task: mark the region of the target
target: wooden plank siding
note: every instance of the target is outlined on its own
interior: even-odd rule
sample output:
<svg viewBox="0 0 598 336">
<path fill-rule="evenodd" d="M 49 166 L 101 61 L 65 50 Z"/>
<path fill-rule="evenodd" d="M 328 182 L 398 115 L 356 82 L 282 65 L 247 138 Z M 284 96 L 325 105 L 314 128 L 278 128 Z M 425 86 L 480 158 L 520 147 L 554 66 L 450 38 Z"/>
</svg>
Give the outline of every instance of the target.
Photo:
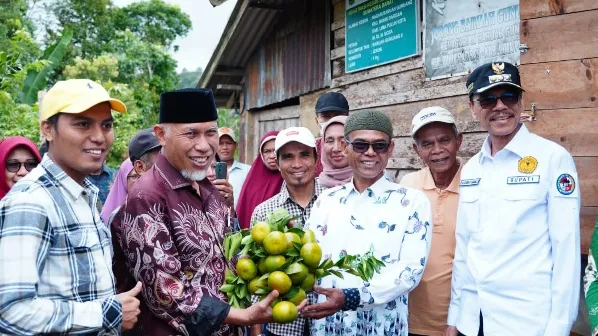
<svg viewBox="0 0 598 336">
<path fill-rule="evenodd" d="M 522 85 L 526 90 L 524 97 L 525 110 L 530 110 L 533 102 L 536 107 L 536 121 L 526 123 L 531 131 L 561 144 L 573 155 L 578 170 L 582 209 L 581 214 L 581 252 L 587 255 L 598 212 L 598 131 L 598 65 L 598 0 L 528 0 L 521 2 L 521 42 L 530 48 L 521 56 L 521 71 Z"/>
<path fill-rule="evenodd" d="M 247 146 L 247 154 L 246 152 L 247 161 L 252 161 L 257 155 L 260 141 L 264 134 L 270 131 L 277 130 L 279 131 L 292 126 L 300 126 L 300 106 L 298 105 L 284 107 L 254 112 L 249 112 L 248 125 L 250 121 L 253 125 L 251 138 L 255 139 L 251 142 L 251 146 Z"/>
<path fill-rule="evenodd" d="M 332 81 L 330 89 L 344 94 L 348 100 L 352 111 L 373 108 L 384 112 L 391 118 L 394 128 L 395 149 L 387 167 L 397 182 L 406 174 L 422 167 L 423 163 L 412 149 L 411 122 L 413 116 L 423 108 L 433 106 L 442 106 L 448 109 L 455 115 L 458 127 L 464 134 L 465 139 L 461 155 L 466 159 L 478 151 L 485 134 L 481 129 L 479 123 L 472 118 L 467 99 L 465 83 L 467 77 L 463 76 L 431 81 L 426 80 L 422 57 L 418 56 L 345 75 L 345 1 L 332 0 L 333 20 L 331 27 L 331 41 Z"/>
</svg>

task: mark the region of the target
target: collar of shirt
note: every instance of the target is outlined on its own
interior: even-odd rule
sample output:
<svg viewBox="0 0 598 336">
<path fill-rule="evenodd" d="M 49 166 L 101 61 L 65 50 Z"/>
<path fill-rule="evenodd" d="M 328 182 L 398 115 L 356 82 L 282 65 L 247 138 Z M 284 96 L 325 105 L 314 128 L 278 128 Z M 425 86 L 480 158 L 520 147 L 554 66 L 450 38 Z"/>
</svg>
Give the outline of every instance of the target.
<svg viewBox="0 0 598 336">
<path fill-rule="evenodd" d="M 390 189 L 396 189 L 396 185 L 391 185 L 392 181 L 391 183 L 384 174 L 378 180 L 364 191 L 368 193 L 368 196 L 373 197 L 377 197 L 381 196 Z M 347 195 L 352 195 L 350 194 L 355 193 L 358 195 L 362 194 L 355 188 L 353 179 L 352 178 L 349 184 L 348 193 Z"/>
<path fill-rule="evenodd" d="M 507 150 L 517 155 L 521 158 L 525 156 L 525 152 L 529 145 L 528 140 L 530 133 L 525 124 L 521 124 L 520 128 L 515 135 L 511 141 L 507 144 L 503 150 Z M 491 153 L 490 142 L 490 136 L 487 136 L 482 147 L 481 154 L 479 157 L 479 163 L 481 164 L 485 158 L 493 160 Z"/>
<path fill-rule="evenodd" d="M 230 172 L 237 169 L 242 169 L 240 163 L 236 160 L 234 160 L 232 166 L 231 164 L 231 168 L 229 169 L 229 173 Z"/>
<path fill-rule="evenodd" d="M 79 184 L 66 174 L 63 169 L 59 166 L 46 154 L 42 160 L 41 165 L 51 179 L 55 181 L 75 200 L 85 193 L 90 193 L 96 198 L 100 190 L 86 178 L 83 183 L 83 186 Z"/>
<path fill-rule="evenodd" d="M 423 178 L 423 183 L 422 188 L 425 190 L 433 190 L 437 189 L 434 179 L 428 166 L 422 169 L 424 175 Z M 453 178 L 449 186 L 445 190 L 458 194 L 459 190 L 460 178 L 459 178 L 461 170 L 463 166 L 463 162 L 462 162 L 461 158 L 457 157 L 457 161 L 459 162 L 459 167 L 457 172 Z"/>
<path fill-rule="evenodd" d="M 156 170 L 173 190 L 189 187 L 205 199 L 213 193 L 215 189 L 206 177 L 201 181 L 197 181 L 196 185 L 193 184 L 182 175 L 177 169 L 173 167 L 171 163 L 160 153 L 154 166 Z"/>
<path fill-rule="evenodd" d="M 286 182 L 286 180 L 281 187 L 281 191 L 278 195 L 278 206 L 282 207 L 286 202 L 290 201 L 296 203 L 292 198 L 288 190 Z M 310 201 L 310 202 L 315 200 L 313 199 L 317 199 L 323 190 L 323 189 L 320 185 L 317 178 L 315 179 L 314 188 L 314 192 Z"/>
</svg>

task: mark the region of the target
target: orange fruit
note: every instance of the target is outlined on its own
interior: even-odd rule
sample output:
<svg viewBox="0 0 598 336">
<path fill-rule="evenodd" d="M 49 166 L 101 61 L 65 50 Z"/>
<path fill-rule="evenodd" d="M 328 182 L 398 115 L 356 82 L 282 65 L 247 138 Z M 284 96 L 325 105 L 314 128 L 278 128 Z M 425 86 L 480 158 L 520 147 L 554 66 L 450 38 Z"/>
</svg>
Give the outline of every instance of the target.
<svg viewBox="0 0 598 336">
<path fill-rule="evenodd" d="M 313 242 L 314 244 L 316 241 L 315 234 L 312 230 L 308 229 L 306 230 L 304 230 L 304 234 L 301 240 L 302 245 L 304 245 L 307 243 Z"/>
<path fill-rule="evenodd" d="M 294 246 L 293 242 L 297 243 L 301 245 L 301 239 L 298 234 L 291 232 L 286 232 L 285 235 L 287 239 L 288 244 L 288 248 L 289 250 L 293 248 L 294 248 Z"/>
<path fill-rule="evenodd" d="M 287 301 L 281 301 L 275 305 L 272 311 L 274 321 L 279 324 L 283 324 L 292 322 L 297 319 L 298 315 L 298 311 L 296 305 L 291 302 Z"/>
<path fill-rule="evenodd" d="M 287 259 L 283 256 L 279 255 L 273 255 L 265 258 L 265 265 L 266 273 L 267 273 L 279 270 L 283 265 Z"/>
<path fill-rule="evenodd" d="M 257 275 L 257 267 L 253 260 L 249 259 L 241 259 L 237 262 L 236 266 L 237 274 L 243 279 L 248 281 L 254 279 Z"/>
<path fill-rule="evenodd" d="M 260 278 L 256 277 L 257 278 L 252 279 L 247 286 L 248 287 L 248 291 L 252 294 L 256 294 L 254 293 L 259 289 L 263 289 L 267 288 L 267 280 L 265 279 L 260 280 Z"/>
<path fill-rule="evenodd" d="M 303 263 L 312 269 L 317 267 L 321 261 L 322 255 L 322 251 L 320 246 L 316 243 L 307 243 L 302 246 L 300 253 L 300 257 L 303 258 Z"/>
<path fill-rule="evenodd" d="M 253 225 L 251 232 L 251 235 L 253 240 L 256 244 L 261 245 L 263 242 L 265 238 L 271 231 L 269 224 L 265 222 L 258 222 Z"/>
<path fill-rule="evenodd" d="M 305 290 L 300 288 L 298 293 L 291 298 L 290 298 L 287 300 L 298 306 L 299 305 L 300 305 L 302 301 L 306 298 L 306 294 Z"/>
<path fill-rule="evenodd" d="M 264 248 L 269 255 L 277 255 L 286 254 L 288 245 L 287 239 L 284 233 L 277 231 L 275 231 L 268 234 L 263 241 Z"/>
<path fill-rule="evenodd" d="M 300 285 L 300 289 L 301 288 L 307 293 L 309 293 L 313 291 L 313 287 L 316 279 L 314 274 L 312 273 L 308 273 L 307 277 L 304 280 Z"/>
<path fill-rule="evenodd" d="M 279 271 L 274 271 L 269 275 L 267 283 L 269 288 L 273 290 L 277 290 L 280 295 L 286 294 L 290 289 L 292 285 L 291 280 L 288 275 L 283 272 Z"/>
<path fill-rule="evenodd" d="M 293 269 L 295 271 L 300 268 L 300 272 L 295 272 L 291 274 L 288 274 L 291 280 L 294 285 L 298 285 L 302 283 L 307 276 L 309 272 L 308 268 L 302 263 L 299 262 L 291 264 L 287 270 Z"/>
</svg>

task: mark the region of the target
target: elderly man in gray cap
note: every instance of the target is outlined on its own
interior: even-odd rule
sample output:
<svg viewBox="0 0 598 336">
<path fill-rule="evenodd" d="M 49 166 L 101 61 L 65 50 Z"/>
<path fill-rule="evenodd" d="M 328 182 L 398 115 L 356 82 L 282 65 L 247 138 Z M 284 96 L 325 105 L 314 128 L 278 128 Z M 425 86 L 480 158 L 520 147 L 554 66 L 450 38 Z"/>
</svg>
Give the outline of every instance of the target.
<svg viewBox="0 0 598 336">
<path fill-rule="evenodd" d="M 350 115 L 346 122 L 344 132 L 348 146 L 346 150 L 353 173 L 352 181 L 344 185 L 329 189 L 322 193 L 315 205 L 306 226 L 314 231 L 324 256 L 335 257 L 347 254 L 362 255 L 370 251 L 386 264 L 380 274 L 375 274 L 370 282 L 363 282 L 359 277 L 348 275 L 341 279 L 328 276 L 321 279 L 321 287 L 316 287 L 315 291 L 321 294 L 317 304 L 307 306 L 302 311 L 302 316 L 314 319 L 311 330 L 312 335 L 363 335 L 367 334 L 394 335 L 408 335 L 408 294 L 418 283 L 423 272 L 430 247 L 432 218 L 430 203 L 423 192 L 390 182 L 384 176 L 384 170 L 394 148 L 392 140 L 393 128 L 389 117 L 379 111 L 361 111 Z M 332 318 L 322 319 L 333 314 Z"/>
</svg>

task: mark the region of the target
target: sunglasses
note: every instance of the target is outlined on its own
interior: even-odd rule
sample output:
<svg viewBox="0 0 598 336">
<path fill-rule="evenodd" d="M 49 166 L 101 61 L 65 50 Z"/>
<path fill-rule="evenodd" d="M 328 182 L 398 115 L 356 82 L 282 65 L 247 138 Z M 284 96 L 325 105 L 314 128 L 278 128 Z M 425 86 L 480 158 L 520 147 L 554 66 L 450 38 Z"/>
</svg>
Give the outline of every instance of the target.
<svg viewBox="0 0 598 336">
<path fill-rule="evenodd" d="M 39 164 L 36 160 L 28 160 L 24 162 L 22 162 L 10 160 L 6 162 L 6 170 L 9 172 L 13 173 L 17 173 L 21 168 L 21 166 L 24 166 L 27 171 L 30 172 Z"/>
<path fill-rule="evenodd" d="M 387 152 L 390 146 L 390 143 L 384 142 L 375 142 L 357 141 L 351 142 L 347 139 L 346 138 L 346 142 L 352 146 L 354 151 L 358 153 L 364 153 L 368 151 L 370 147 L 371 146 L 375 153 L 381 154 Z"/>
<path fill-rule="evenodd" d="M 480 106 L 485 109 L 491 109 L 495 107 L 499 98 L 502 102 L 502 103 L 510 107 L 518 103 L 520 97 L 520 93 L 510 92 L 506 92 L 499 96 L 495 96 L 491 95 L 483 96 L 476 100 L 472 100 L 472 102 L 479 102 Z"/>
</svg>

